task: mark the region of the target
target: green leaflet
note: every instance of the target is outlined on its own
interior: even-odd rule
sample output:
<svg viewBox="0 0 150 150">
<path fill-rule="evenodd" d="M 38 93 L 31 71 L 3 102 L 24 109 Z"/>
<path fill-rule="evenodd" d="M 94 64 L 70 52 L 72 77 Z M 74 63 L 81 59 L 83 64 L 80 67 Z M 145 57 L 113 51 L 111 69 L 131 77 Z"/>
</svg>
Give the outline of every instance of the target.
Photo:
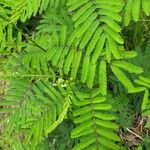
<svg viewBox="0 0 150 150">
<path fill-rule="evenodd" d="M 114 60 L 116 61 L 112 61 L 112 64 L 115 66 L 120 67 L 130 72 L 131 73 L 141 74 L 143 71 L 143 69 L 142 68 L 129 63 L 124 61 L 118 60 Z"/>
<path fill-rule="evenodd" d="M 121 16 L 119 14 L 108 7 L 108 11 L 107 9 L 103 9 L 98 12 L 100 15 L 104 15 L 108 16 L 113 20 L 119 22 L 122 20 Z M 102 7 L 103 7 L 103 6 L 102 5 Z M 109 11 L 109 9 L 110 9 L 110 10 Z"/>
<path fill-rule="evenodd" d="M 79 0 L 81 1 L 77 1 L 74 3 L 69 7 L 69 11 L 72 11 L 78 8 L 87 2 L 89 0 Z"/>
<path fill-rule="evenodd" d="M 22 39 L 22 33 L 20 32 L 18 32 L 17 42 L 19 43 L 21 43 Z M 18 46 L 18 50 L 20 53 L 21 50 L 21 46 Z M 22 44 L 20 44 L 20 45 L 21 45 Z"/>
<path fill-rule="evenodd" d="M 76 34 L 76 35 L 78 38 L 82 36 L 87 30 L 94 21 L 96 19 L 97 15 L 96 13 L 93 13 L 81 26 L 78 30 Z"/>
<path fill-rule="evenodd" d="M 97 119 L 95 122 L 96 122 L 96 124 L 106 128 L 108 128 L 116 130 L 118 129 L 118 125 L 117 125 L 114 123 L 108 121 L 100 120 Z"/>
<path fill-rule="evenodd" d="M 90 28 L 86 31 L 85 35 L 82 40 L 79 46 L 81 50 L 82 49 L 87 45 L 87 44 L 90 40 L 97 28 L 99 24 L 99 21 L 95 20 L 97 21 L 94 21 Z"/>
<path fill-rule="evenodd" d="M 89 128 L 87 132 L 84 132 L 84 130 L 77 134 L 76 137 L 73 138 L 75 138 L 79 137 L 88 136 L 88 135 L 93 133 L 94 131 L 94 129 L 90 128 L 90 130 Z"/>
<path fill-rule="evenodd" d="M 31 6 L 33 10 L 33 16 L 35 16 L 37 12 L 39 7 L 40 7 L 40 1 L 36 2 L 37 1 L 32 1 Z"/>
<path fill-rule="evenodd" d="M 67 47 L 65 48 L 64 48 L 63 52 L 61 54 L 59 62 L 59 68 L 61 68 L 62 69 L 65 61 L 65 57 L 67 54 L 69 50 L 69 48 Z"/>
<path fill-rule="evenodd" d="M 145 91 L 142 104 L 142 109 L 143 111 L 146 107 L 148 103 L 149 97 L 149 92 L 150 91 L 146 90 Z"/>
<path fill-rule="evenodd" d="M 106 33 L 110 35 L 118 44 L 123 44 L 124 42 L 124 41 L 120 35 L 121 34 L 119 34 L 113 30 L 109 27 L 105 25 L 103 27 L 104 31 L 106 31 Z"/>
<path fill-rule="evenodd" d="M 143 116 L 149 116 L 150 112 L 150 103 L 148 102 L 146 107 L 143 111 Z"/>
<path fill-rule="evenodd" d="M 42 0 L 39 12 L 42 13 L 43 10 L 46 10 L 47 6 L 48 8 L 49 0 Z M 52 2 L 52 0 L 51 0 L 50 5 Z"/>
<path fill-rule="evenodd" d="M 104 120 L 114 120 L 115 118 L 115 116 L 110 114 L 101 113 L 99 112 L 95 112 L 94 116 L 97 118 Z"/>
<path fill-rule="evenodd" d="M 94 98 L 90 98 L 92 99 L 90 100 L 89 99 L 77 100 L 75 99 L 77 98 L 73 98 L 73 101 L 75 105 L 80 106 L 85 106 L 89 104 L 91 104 L 91 101 L 92 100 L 93 105 L 94 104 L 101 103 L 101 102 L 105 102 L 106 101 L 105 97 L 98 97 Z"/>
<path fill-rule="evenodd" d="M 74 48 L 71 48 L 66 59 L 64 66 L 64 73 L 67 74 L 69 73 L 70 69 L 73 59 L 74 52 Z"/>
<path fill-rule="evenodd" d="M 95 33 L 92 38 L 88 46 L 86 51 L 86 55 L 90 55 L 94 49 L 96 44 L 97 44 L 97 43 L 102 32 L 101 28 L 98 28 L 95 32 Z"/>
<path fill-rule="evenodd" d="M 60 45 L 63 46 L 64 46 L 64 45 L 66 41 L 67 27 L 65 25 L 61 28 L 60 39 Z"/>
<path fill-rule="evenodd" d="M 45 55 L 41 55 L 41 57 L 40 56 L 37 57 L 40 57 L 39 60 L 40 58 L 40 63 L 42 67 L 42 69 L 45 73 L 46 71 L 47 73 L 48 69 L 46 58 L 46 55 L 44 54 Z M 39 67 L 38 66 L 38 68 L 39 68 Z"/>
<path fill-rule="evenodd" d="M 97 145 L 95 144 L 91 145 L 90 144 L 89 148 L 86 149 L 88 150 L 93 149 L 93 150 L 97 148 Z M 104 146 L 100 145 L 99 144 L 99 148 L 102 150 L 106 150 L 106 148 Z"/>
<path fill-rule="evenodd" d="M 113 3 L 109 3 L 108 1 L 108 3 L 104 3 L 104 1 L 100 3 L 98 3 L 96 4 L 96 8 L 104 9 L 105 10 L 117 13 L 119 13 L 121 10 L 123 8 L 118 5 L 114 5 Z"/>
<path fill-rule="evenodd" d="M 71 46 L 75 39 L 76 39 L 76 35 L 78 31 L 78 28 L 77 28 L 74 30 L 73 31 L 70 36 L 67 42 L 67 45 L 70 46 Z"/>
<path fill-rule="evenodd" d="M 84 14 L 86 10 L 90 8 L 93 4 L 92 2 L 89 2 L 87 3 L 77 11 L 78 12 L 74 14 L 72 18 L 73 21 L 76 21 L 79 17 L 80 19 L 80 16 Z"/>
<path fill-rule="evenodd" d="M 82 38 L 81 36 L 80 38 L 76 38 L 74 42 L 74 47 L 77 47 L 79 44 Z"/>
<path fill-rule="evenodd" d="M 84 83 L 86 80 L 87 79 L 90 67 L 89 68 L 90 64 L 90 56 L 85 55 L 83 62 L 82 70 L 81 75 L 81 81 Z"/>
<path fill-rule="evenodd" d="M 9 24 L 7 32 L 8 36 L 7 38 L 8 42 L 11 42 L 13 39 L 12 29 L 13 27 L 14 26 L 10 25 Z"/>
<path fill-rule="evenodd" d="M 144 81 L 145 82 L 149 83 L 150 85 L 150 78 L 149 77 L 139 76 L 139 79 Z"/>
<path fill-rule="evenodd" d="M 102 129 L 98 129 L 98 133 L 102 136 L 104 136 L 104 137 L 109 139 L 112 140 L 116 141 L 120 141 L 119 135 L 118 137 L 114 132 L 104 129 L 106 128 L 100 128 Z"/>
<path fill-rule="evenodd" d="M 102 51 L 105 43 L 106 37 L 104 33 L 100 36 L 98 43 L 97 41 L 97 44 L 93 53 L 91 61 L 93 65 L 94 64 L 95 64 L 100 56 L 101 56 Z"/>
<path fill-rule="evenodd" d="M 77 2 L 79 0 L 67 0 L 69 1 L 65 4 L 68 6 L 69 6 Z"/>
<path fill-rule="evenodd" d="M 124 85 L 126 89 L 130 89 L 134 88 L 133 84 L 132 83 L 124 73 L 118 68 L 112 65 L 111 64 L 111 68 L 113 72 L 120 82 Z"/>
<path fill-rule="evenodd" d="M 60 2 L 59 0 L 55 0 L 54 2 L 55 2 L 53 6 L 51 7 L 57 8 Z"/>
<path fill-rule="evenodd" d="M 58 48 L 59 47 L 52 47 L 54 46 L 50 47 L 47 51 L 47 55 L 45 56 L 47 56 L 47 60 L 51 60 L 55 54 Z"/>
<path fill-rule="evenodd" d="M 86 14 L 82 14 L 80 18 L 76 21 L 74 26 L 77 27 L 86 21 L 90 16 L 91 14 L 92 16 L 93 11 L 94 13 L 95 7 L 91 7 L 84 13 Z"/>
<path fill-rule="evenodd" d="M 100 138 L 99 140 L 102 144 L 108 148 L 110 148 L 114 150 L 119 150 L 120 148 L 121 147 L 116 144 L 112 143 L 112 142 L 107 140 L 104 138 Z"/>
<path fill-rule="evenodd" d="M 132 16 L 134 21 L 137 22 L 139 20 L 139 16 L 141 4 L 141 0 L 133 0 L 132 11 Z"/>
<path fill-rule="evenodd" d="M 91 98 L 93 104 L 105 102 L 107 100 L 105 99 L 107 98 L 103 97 L 98 96 L 98 97 Z"/>
<path fill-rule="evenodd" d="M 99 88 L 96 88 L 92 90 L 92 92 L 91 93 L 85 93 L 85 92 L 82 92 L 81 91 L 79 92 L 79 91 L 75 91 L 75 93 L 78 98 L 83 99 L 83 98 L 92 98 L 95 97 L 99 95 Z M 105 97 L 100 98 L 100 99 L 105 99 L 106 100 L 106 98 Z M 98 99 L 99 99 L 99 98 Z"/>
<path fill-rule="evenodd" d="M 79 66 L 81 61 L 82 55 L 82 51 L 80 50 L 81 51 L 76 51 L 74 52 L 74 56 L 72 64 L 71 77 L 73 79 L 75 79 L 78 71 Z"/>
<path fill-rule="evenodd" d="M 81 117 L 80 115 L 79 117 L 74 119 L 74 123 L 82 123 L 89 120 L 92 116 L 92 113 L 90 112 L 85 114 L 84 113 Z"/>
<path fill-rule="evenodd" d="M 31 2 L 32 1 L 28 0 L 27 7 L 28 12 L 27 12 L 25 16 L 22 16 L 22 20 L 25 21 L 27 19 L 25 18 L 30 18 L 32 14 L 32 11 Z"/>
<path fill-rule="evenodd" d="M 57 47 L 59 44 L 59 35 L 56 30 L 57 29 L 54 29 L 53 34 L 54 45 L 55 44 Z"/>
<path fill-rule="evenodd" d="M 96 104 L 98 105 L 94 105 L 93 108 L 96 110 L 108 110 L 112 108 L 113 107 L 109 104 Z"/>
<path fill-rule="evenodd" d="M 93 109 L 91 107 L 88 106 L 75 110 L 73 115 L 75 116 L 82 115 L 91 111 Z"/>
<path fill-rule="evenodd" d="M 150 83 L 148 83 L 144 81 L 137 79 L 135 79 L 134 82 L 140 85 L 144 86 L 148 88 L 150 88 Z"/>
<path fill-rule="evenodd" d="M 61 48 L 57 48 L 57 49 L 52 59 L 52 62 L 53 66 L 56 66 L 58 62 L 60 59 L 60 57 L 64 49 L 63 47 Z"/>
<path fill-rule="evenodd" d="M 148 0 L 142 0 L 142 7 L 144 12 L 148 17 L 149 15 L 150 11 L 149 7 L 150 9 L 150 1 Z"/>
<path fill-rule="evenodd" d="M 125 10 L 124 15 L 124 22 L 125 26 L 128 26 L 131 20 L 132 14 L 132 12 L 133 0 L 128 0 L 125 5 L 125 9 L 124 12 Z"/>
<path fill-rule="evenodd" d="M 148 121 L 145 126 L 147 127 L 145 128 L 150 128 L 150 121 Z"/>
<path fill-rule="evenodd" d="M 103 59 L 100 63 L 99 72 L 99 78 L 100 88 L 100 92 L 104 97 L 107 93 L 107 78 L 106 67 L 106 63 Z"/>
<path fill-rule="evenodd" d="M 105 56 L 106 54 L 106 59 L 108 63 L 110 63 L 112 58 L 112 57 L 109 44 L 108 45 L 108 41 L 107 40 L 106 45 L 105 54 L 106 52 Z"/>
<path fill-rule="evenodd" d="M 122 54 L 121 53 L 122 57 L 127 58 L 133 58 L 137 56 L 137 52 L 135 51 L 123 51 L 121 52 Z"/>
<path fill-rule="evenodd" d="M 76 92 L 75 90 L 75 95 L 79 98 L 81 99 L 90 98 L 90 94 L 82 92 L 77 90 Z"/>
<path fill-rule="evenodd" d="M 121 58 L 118 46 L 116 42 L 113 40 L 115 39 L 113 39 L 109 36 L 107 36 L 107 38 L 110 50 L 112 54 L 113 54 L 116 59 L 120 59 Z"/>
<path fill-rule="evenodd" d="M 131 89 L 130 90 L 129 88 L 128 93 L 136 93 L 141 92 L 146 90 L 146 88 L 144 87 L 136 87 Z"/>
<path fill-rule="evenodd" d="M 77 145 L 72 149 L 75 150 L 79 150 L 80 149 L 81 150 L 87 147 L 93 143 L 95 142 L 95 138 L 94 140 L 93 137 L 89 139 L 88 140 Z"/>
<path fill-rule="evenodd" d="M 101 4 L 115 5 L 116 5 L 120 6 L 122 1 L 117 0 L 115 1 L 110 0 L 108 1 L 97 0 L 94 2 Z"/>
<path fill-rule="evenodd" d="M 80 132 L 85 130 L 89 128 L 94 125 L 94 122 L 93 121 L 89 121 L 88 123 L 88 121 L 84 124 L 82 124 L 76 128 L 72 131 L 72 135 L 70 136 L 73 136 L 79 133 Z"/>
<path fill-rule="evenodd" d="M 105 23 L 113 30 L 117 32 L 121 32 L 121 27 L 113 20 L 108 17 L 104 16 L 106 17 L 102 16 L 101 19 L 101 21 Z"/>
<path fill-rule="evenodd" d="M 88 76 L 86 82 L 88 87 L 91 88 L 93 87 L 95 74 L 96 68 L 96 64 L 90 64 L 90 68 Z"/>
</svg>

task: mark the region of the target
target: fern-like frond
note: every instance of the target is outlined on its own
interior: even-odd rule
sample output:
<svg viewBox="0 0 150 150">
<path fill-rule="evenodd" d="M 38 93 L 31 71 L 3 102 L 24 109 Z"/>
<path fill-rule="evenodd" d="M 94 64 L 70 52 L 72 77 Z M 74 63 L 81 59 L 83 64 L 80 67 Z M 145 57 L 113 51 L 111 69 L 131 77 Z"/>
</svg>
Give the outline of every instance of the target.
<svg viewBox="0 0 150 150">
<path fill-rule="evenodd" d="M 120 140 L 116 133 L 118 126 L 114 123 L 111 121 L 115 119 L 115 116 L 109 113 L 109 111 L 111 108 L 111 106 L 107 101 L 105 97 L 93 93 L 88 93 L 76 92 L 72 99 L 73 103 L 76 107 L 73 113 L 74 119 L 74 123 L 78 126 L 72 131 L 71 136 L 73 138 L 79 138 L 79 143 L 75 145 L 74 149 L 76 150 L 87 149 L 116 149 L 114 150 L 121 148 L 115 143 Z"/>
<path fill-rule="evenodd" d="M 106 66 L 107 68 L 106 63 L 103 59 L 100 63 L 100 65 L 99 72 L 100 70 L 99 77 L 100 88 L 100 92 L 103 96 L 107 95 L 107 70 Z"/>
<path fill-rule="evenodd" d="M 68 42 L 69 45 L 71 45 L 73 41 L 77 38 L 84 37 L 80 39 L 79 48 L 83 49 L 86 45 L 87 47 L 87 55 L 91 54 L 98 42 L 98 41 L 97 37 L 101 35 L 102 32 L 106 32 L 112 36 L 113 40 L 117 40 L 118 43 L 123 43 L 123 41 L 120 36 L 119 33 L 121 31 L 121 27 L 116 23 L 121 21 L 121 17 L 118 13 L 120 12 L 122 8 L 122 4 L 121 1 L 114 2 L 114 3 L 111 1 L 107 3 L 108 2 L 98 1 L 94 2 L 96 3 L 86 0 L 88 1 L 77 2 L 79 1 L 73 2 L 70 0 L 67 4 L 69 7 L 69 11 L 74 12 L 73 16 L 72 18 L 75 23 L 75 29 L 71 36 L 69 41 Z M 113 9 L 109 10 L 113 7 L 114 7 L 118 10 Z M 100 26 L 104 27 L 103 28 L 99 27 Z M 102 22 L 103 24 L 99 23 Z M 104 30 L 102 31 L 101 29 L 102 29 Z M 117 39 L 115 38 L 116 36 L 117 38 Z M 110 12 L 111 10 L 111 14 Z"/>
<path fill-rule="evenodd" d="M 41 80 L 37 82 L 33 81 L 29 83 L 29 80 L 20 80 L 14 79 L 12 80 L 11 80 L 9 84 L 10 84 L 9 88 L 6 92 L 6 95 L 3 96 L 3 100 L 1 104 L 0 105 L 4 108 L 1 108 L 1 113 L 6 115 L 3 121 L 5 128 L 5 129 L 2 135 L 3 137 L 7 137 L 8 138 L 14 135 L 12 133 L 16 133 L 23 136 L 23 142 L 26 146 L 31 144 L 35 146 L 40 142 L 41 142 L 43 137 L 48 135 L 48 133 L 52 132 L 63 120 L 66 116 L 70 105 L 70 98 L 67 94 L 65 98 L 57 88 L 53 87 L 53 83 L 51 82 L 46 82 Z"/>
<path fill-rule="evenodd" d="M 82 55 L 83 59 L 81 70 L 81 81 L 86 83 L 87 84 L 89 88 L 93 87 L 95 79 L 95 72 L 100 72 L 98 67 L 97 69 L 98 62 L 100 57 L 104 57 L 110 63 L 111 59 L 116 58 L 114 59 L 118 59 L 122 58 L 122 54 L 120 52 L 120 47 L 124 42 L 123 38 L 120 35 L 121 30 L 121 26 L 119 24 L 122 19 L 123 18 L 119 15 L 122 9 L 123 3 L 120 1 L 116 1 L 114 2 L 110 1 L 106 2 L 102 1 L 98 1 L 92 2 L 88 0 L 78 1 L 74 1 L 70 0 L 66 3 L 69 7 L 68 11 L 72 13 L 71 15 L 74 23 L 74 29 L 67 42 L 67 43 L 70 47 L 74 46 L 78 49 L 84 51 Z M 75 60 L 71 57 L 69 57 L 70 59 L 69 60 Z M 68 71 L 64 71 L 69 74 L 69 69 Z M 111 8 L 116 8 L 114 9 L 109 9 Z M 104 53 L 107 55 L 102 55 Z M 68 61 L 68 59 L 65 60 Z M 112 53 L 112 58 L 111 56 Z"/>
<path fill-rule="evenodd" d="M 48 9 L 55 8 L 56 8 L 61 4 L 59 3 L 64 4 L 65 1 L 55 0 L 37 0 L 39 1 L 34 0 L 30 1 L 32 0 L 21 0 L 15 1 L 17 0 L 11 0 L 12 4 L 11 8 L 12 10 L 12 14 L 10 20 L 10 22 L 15 23 L 16 23 L 20 18 L 22 22 L 24 22 L 32 16 L 36 16 L 38 14 L 36 13 L 43 14 L 41 13 L 47 9 L 48 7 Z"/>
</svg>

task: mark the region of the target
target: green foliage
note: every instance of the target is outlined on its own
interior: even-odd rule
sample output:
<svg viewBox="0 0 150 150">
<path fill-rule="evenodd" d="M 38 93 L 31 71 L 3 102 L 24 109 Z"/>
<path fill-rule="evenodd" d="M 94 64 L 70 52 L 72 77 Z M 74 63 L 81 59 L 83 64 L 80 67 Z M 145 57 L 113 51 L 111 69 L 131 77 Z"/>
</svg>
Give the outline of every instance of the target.
<svg viewBox="0 0 150 150">
<path fill-rule="evenodd" d="M 145 15 L 149 16 L 150 12 L 150 1 L 148 0 L 127 0 L 125 5 L 124 14 L 124 22 L 125 26 L 129 25 L 130 21 L 133 20 L 136 22 L 139 21 L 140 11 L 141 9 L 145 14 Z"/>
<path fill-rule="evenodd" d="M 149 63 L 150 45 L 149 34 L 141 35 L 141 43 L 135 42 L 136 36 L 142 34 L 137 30 L 138 24 L 142 19 L 146 20 L 150 13 L 150 0 L 93 0 L 31 0 L 0 0 L 0 79 L 6 83 L 6 87 L 1 95 L 0 104 L 0 124 L 2 128 L 0 139 L 0 145 L 3 149 L 18 150 L 29 149 L 38 150 L 46 150 L 50 149 L 55 150 L 63 150 L 70 149 L 79 150 L 83 149 L 88 150 L 111 150 L 124 149 L 123 143 L 118 134 L 119 128 L 130 128 L 137 113 L 141 113 L 143 117 L 149 118 L 150 114 L 149 89 L 150 89 L 150 72 Z M 142 146 L 148 147 L 149 143 L 142 141 L 137 148 L 142 150 Z M 130 31 L 134 32 L 133 43 L 130 36 L 122 36 Z M 150 122 L 147 118 L 144 128 L 150 128 Z M 35 21 L 34 29 L 29 22 Z M 134 22 L 138 22 L 135 26 L 136 27 L 133 31 Z M 142 23 L 142 25 L 148 27 L 148 23 Z M 131 20 L 133 24 L 130 24 Z"/>
<path fill-rule="evenodd" d="M 73 109 L 75 109 L 73 113 L 74 119 L 75 117 L 74 122 L 79 125 L 72 131 L 71 137 L 73 138 L 77 138 L 78 137 L 80 141 L 80 143 L 75 146 L 74 149 L 95 149 L 98 147 L 103 149 L 104 148 L 105 150 L 105 147 L 111 149 L 119 149 L 119 146 L 115 144 L 115 141 L 119 141 L 120 139 L 116 133 L 115 133 L 118 128 L 118 126 L 111 121 L 115 119 L 115 115 L 109 114 L 109 110 L 111 109 L 111 105 L 107 103 L 107 101 L 105 97 L 99 95 L 96 90 L 91 93 L 87 93 L 75 92 L 75 94 L 73 98 L 73 102 L 76 107 Z"/>
</svg>

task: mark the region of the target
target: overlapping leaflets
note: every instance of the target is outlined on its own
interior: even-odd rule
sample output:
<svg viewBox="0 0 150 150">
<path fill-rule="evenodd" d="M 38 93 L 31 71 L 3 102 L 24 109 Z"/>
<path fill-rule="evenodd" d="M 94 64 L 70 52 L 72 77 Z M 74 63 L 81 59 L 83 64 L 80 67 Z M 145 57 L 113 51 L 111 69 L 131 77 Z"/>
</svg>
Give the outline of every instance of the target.
<svg viewBox="0 0 150 150">
<path fill-rule="evenodd" d="M 73 143 L 75 150 L 92 150 L 121 149 L 120 137 L 117 135 L 118 127 L 115 123 L 116 117 L 112 111 L 112 106 L 109 100 L 109 94 L 121 87 L 122 92 L 135 93 L 143 92 L 143 100 L 141 106 L 144 115 L 149 117 L 150 113 L 149 97 L 150 81 L 150 77 L 141 75 L 145 70 L 129 62 L 129 59 L 137 56 L 136 51 L 126 50 L 125 42 L 121 32 L 124 26 L 128 26 L 131 20 L 135 22 L 139 21 L 141 12 L 149 16 L 150 12 L 150 0 L 60 0 L 10 0 L 8 3 L 7 0 L 2 0 L 0 3 L 0 47 L 3 54 L 10 54 L 9 60 L 1 65 L 4 71 L 2 79 L 7 79 L 8 85 L 8 90 L 0 103 L 1 107 L 0 113 L 5 115 L 1 123 L 5 128 L 2 134 L 3 143 L 7 142 L 6 149 L 12 145 L 18 150 L 23 148 L 28 149 L 36 149 L 43 140 L 66 118 L 68 118 L 74 121 L 74 128 L 71 133 L 71 137 L 77 139 L 77 142 Z M 37 20 L 36 28 L 28 35 L 24 33 L 24 28 L 29 19 Z M 116 88 L 110 78 L 112 77 L 117 83 Z M 134 79 L 131 77 L 127 74 L 132 74 Z M 150 124 L 147 121 L 147 128 Z M 19 28 L 23 25 L 23 30 Z M 17 138 L 21 136 L 21 141 Z M 16 147 L 16 141 L 18 141 L 18 145 Z M 67 116 L 68 111 L 70 111 L 69 115 Z M 121 95 L 117 100 L 121 99 Z"/>
<path fill-rule="evenodd" d="M 115 142 L 120 140 L 121 139 L 117 136 L 116 131 L 119 127 L 117 125 L 111 122 L 111 121 L 115 119 L 115 116 L 107 112 L 111 109 L 111 105 L 107 103 L 107 101 L 105 97 L 98 95 L 97 90 L 90 93 L 75 92 L 75 94 L 73 97 L 73 103 L 78 107 L 75 107 L 75 109 L 73 113 L 74 119 L 75 117 L 74 121 L 78 126 L 72 131 L 71 136 L 73 138 L 79 138 L 80 142 L 80 143 L 75 146 L 74 150 L 103 148 L 102 149 L 108 148 L 115 149 L 115 150 L 120 148 L 119 147 Z"/>
<path fill-rule="evenodd" d="M 128 26 L 131 20 L 134 20 L 136 22 L 139 20 L 141 8 L 148 17 L 150 13 L 150 1 L 148 0 L 128 0 L 125 2 L 124 17 L 124 22 L 125 26 Z"/>
</svg>

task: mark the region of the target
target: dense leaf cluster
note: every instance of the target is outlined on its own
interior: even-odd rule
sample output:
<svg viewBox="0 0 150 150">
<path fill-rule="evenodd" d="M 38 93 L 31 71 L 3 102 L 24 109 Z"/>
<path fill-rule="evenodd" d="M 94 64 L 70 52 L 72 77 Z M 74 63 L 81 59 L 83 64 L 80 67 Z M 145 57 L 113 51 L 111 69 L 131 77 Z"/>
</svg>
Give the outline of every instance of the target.
<svg viewBox="0 0 150 150">
<path fill-rule="evenodd" d="M 6 81 L 6 88 L 1 97 L 0 106 L 1 104 L 0 112 L 2 115 L 0 124 L 3 128 L 1 132 L 0 142 L 0 146 L 5 149 L 25 150 L 52 149 L 97 150 L 126 149 L 118 134 L 119 127 L 131 127 L 135 114 L 141 112 L 143 116 L 150 116 L 150 104 L 149 100 L 150 78 L 150 73 L 148 65 L 149 61 L 150 48 L 148 40 L 146 38 L 147 47 L 145 51 L 139 50 L 128 49 L 128 37 L 125 39 L 122 32 L 132 24 L 148 17 L 150 13 L 150 0 L 51 0 L 0 0 L 0 66 L 1 80 Z M 55 134 L 55 130 L 61 127 L 62 121 L 69 119 L 72 126 L 63 134 L 67 141 L 65 146 L 54 141 L 49 141 Z M 35 21 L 34 29 L 30 29 L 27 24 Z M 145 127 L 150 128 L 150 121 L 147 120 Z M 69 138 L 67 133 L 71 131 Z M 139 64 L 140 60 L 144 64 Z M 141 149 L 141 145 L 137 148 Z M 71 142 L 70 137 L 73 139 Z"/>
</svg>

